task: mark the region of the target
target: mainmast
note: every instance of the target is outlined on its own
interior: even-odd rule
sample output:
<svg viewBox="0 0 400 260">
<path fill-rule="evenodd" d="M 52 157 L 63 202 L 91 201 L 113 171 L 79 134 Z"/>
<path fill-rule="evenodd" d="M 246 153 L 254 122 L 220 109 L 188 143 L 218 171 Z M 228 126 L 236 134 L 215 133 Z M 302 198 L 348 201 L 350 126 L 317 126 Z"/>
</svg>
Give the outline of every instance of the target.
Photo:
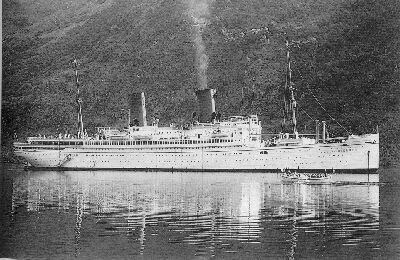
<svg viewBox="0 0 400 260">
<path fill-rule="evenodd" d="M 294 88 L 293 83 L 291 78 L 292 76 L 291 64 L 290 55 L 290 44 L 288 40 L 289 39 L 286 39 L 286 43 L 287 63 L 287 69 L 285 87 L 284 99 L 285 107 L 285 117 L 291 118 L 292 128 L 293 134 L 297 135 L 297 127 L 296 112 L 296 108 L 297 104 L 294 95 Z"/>
<path fill-rule="evenodd" d="M 82 101 L 83 103 L 80 93 L 79 81 L 78 72 L 78 63 L 76 59 L 74 59 L 73 64 L 74 64 L 75 74 L 75 80 L 77 91 L 77 96 L 78 112 L 78 116 L 77 120 L 78 120 L 77 130 L 78 138 L 83 138 L 84 136 L 83 120 L 82 115 Z"/>
</svg>

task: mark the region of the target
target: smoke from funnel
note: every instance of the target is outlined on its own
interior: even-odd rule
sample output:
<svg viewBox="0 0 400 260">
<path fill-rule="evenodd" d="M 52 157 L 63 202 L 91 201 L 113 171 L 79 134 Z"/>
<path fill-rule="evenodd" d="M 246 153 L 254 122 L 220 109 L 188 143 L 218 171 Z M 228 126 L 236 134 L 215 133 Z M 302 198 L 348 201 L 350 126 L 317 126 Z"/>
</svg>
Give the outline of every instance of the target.
<svg viewBox="0 0 400 260">
<path fill-rule="evenodd" d="M 209 15 L 209 6 L 212 0 L 186 0 L 188 7 L 188 12 L 194 24 L 193 26 L 194 32 L 194 42 L 196 49 L 196 64 L 198 72 L 199 89 L 207 89 L 207 77 L 208 57 L 206 53 L 205 45 L 202 38 L 202 32 L 206 26 L 208 21 Z"/>
</svg>

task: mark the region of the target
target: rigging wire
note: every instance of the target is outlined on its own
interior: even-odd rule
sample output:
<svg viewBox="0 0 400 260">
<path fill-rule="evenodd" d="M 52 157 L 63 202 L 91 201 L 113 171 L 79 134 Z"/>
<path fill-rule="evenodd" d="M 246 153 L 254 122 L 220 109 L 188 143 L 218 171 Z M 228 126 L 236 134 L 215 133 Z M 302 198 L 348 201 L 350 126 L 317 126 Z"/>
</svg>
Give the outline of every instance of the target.
<svg viewBox="0 0 400 260">
<path fill-rule="evenodd" d="M 297 105 L 300 109 L 302 111 L 312 120 L 315 121 L 315 119 L 308 114 L 301 106 Z"/>
<path fill-rule="evenodd" d="M 306 86 L 308 90 L 311 94 L 320 107 L 324 110 L 331 120 L 332 120 L 336 123 L 343 129 L 347 132 L 347 134 L 351 135 L 351 133 L 342 125 L 334 118 L 333 118 L 320 102 L 313 92 L 310 88 L 308 84 L 306 84 Z M 301 78 L 303 78 L 303 77 L 300 72 L 299 70 L 298 74 L 299 73 Z"/>
<path fill-rule="evenodd" d="M 342 125 L 334 118 L 330 115 L 328 111 L 324 108 L 318 99 L 315 95 L 311 90 L 307 84 L 307 88 L 315 100 L 319 105 L 327 114 L 330 118 L 332 120 L 335 122 L 342 128 L 350 135 L 351 133 Z"/>
</svg>

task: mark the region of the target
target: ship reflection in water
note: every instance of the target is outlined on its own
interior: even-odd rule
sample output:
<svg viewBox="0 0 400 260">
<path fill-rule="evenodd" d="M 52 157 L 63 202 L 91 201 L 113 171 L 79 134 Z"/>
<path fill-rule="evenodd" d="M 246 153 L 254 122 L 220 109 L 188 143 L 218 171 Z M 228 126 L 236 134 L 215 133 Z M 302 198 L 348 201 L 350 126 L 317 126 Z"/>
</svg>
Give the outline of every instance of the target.
<svg viewBox="0 0 400 260">
<path fill-rule="evenodd" d="M 284 183 L 279 174 L 209 173 L 171 173 L 98 171 L 94 172 L 22 172 L 13 179 L 10 223 L 14 230 L 7 242 L 9 256 L 27 258 L 56 257 L 125 258 L 129 257 L 162 258 L 226 257 L 245 258 L 263 257 L 308 258 L 351 255 L 355 257 L 379 255 L 380 246 L 377 234 L 379 227 L 379 185 L 375 183 L 355 183 L 350 180 L 355 175 L 341 175 L 342 181 L 336 180 L 332 183 L 317 185 L 302 183 Z M 368 179 L 367 174 L 356 177 Z"/>
</svg>

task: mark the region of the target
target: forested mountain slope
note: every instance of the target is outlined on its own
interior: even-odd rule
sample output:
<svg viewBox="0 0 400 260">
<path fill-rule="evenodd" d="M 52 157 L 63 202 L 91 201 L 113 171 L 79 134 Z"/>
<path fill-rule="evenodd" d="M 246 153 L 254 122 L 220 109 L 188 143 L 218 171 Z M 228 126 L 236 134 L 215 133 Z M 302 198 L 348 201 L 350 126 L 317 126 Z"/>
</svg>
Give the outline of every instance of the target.
<svg viewBox="0 0 400 260">
<path fill-rule="evenodd" d="M 63 1 L 3 0 L 3 6 L 2 151 L 7 150 L 15 132 L 20 137 L 42 133 L 49 135 L 74 130 L 76 126 L 76 93 L 72 63 L 74 56 L 79 60 L 85 125 L 89 132 L 96 126 L 121 125 L 126 122 L 127 94 L 136 91 L 145 91 L 149 117 L 159 117 L 161 123 L 175 122 L 179 124 L 190 119 L 197 106 L 194 90 L 205 85 L 217 89 L 217 108 L 223 115 L 256 113 L 262 117 L 266 132 L 277 132 L 281 131 L 282 107 L 282 87 L 285 81 L 286 59 L 285 38 L 290 40 L 294 84 L 299 105 L 299 127 L 301 131 L 313 132 L 314 119 L 327 120 L 331 135 L 372 132 L 378 124 L 381 134 L 382 164 L 395 163 L 399 159 L 400 107 L 400 58 L 399 49 L 400 41 L 399 2 L 395 0 L 382 1 L 372 0 L 359 1 L 295 0 L 278 1 L 266 0 L 246 0 L 242 1 L 218 0 L 85 0 Z"/>
</svg>

